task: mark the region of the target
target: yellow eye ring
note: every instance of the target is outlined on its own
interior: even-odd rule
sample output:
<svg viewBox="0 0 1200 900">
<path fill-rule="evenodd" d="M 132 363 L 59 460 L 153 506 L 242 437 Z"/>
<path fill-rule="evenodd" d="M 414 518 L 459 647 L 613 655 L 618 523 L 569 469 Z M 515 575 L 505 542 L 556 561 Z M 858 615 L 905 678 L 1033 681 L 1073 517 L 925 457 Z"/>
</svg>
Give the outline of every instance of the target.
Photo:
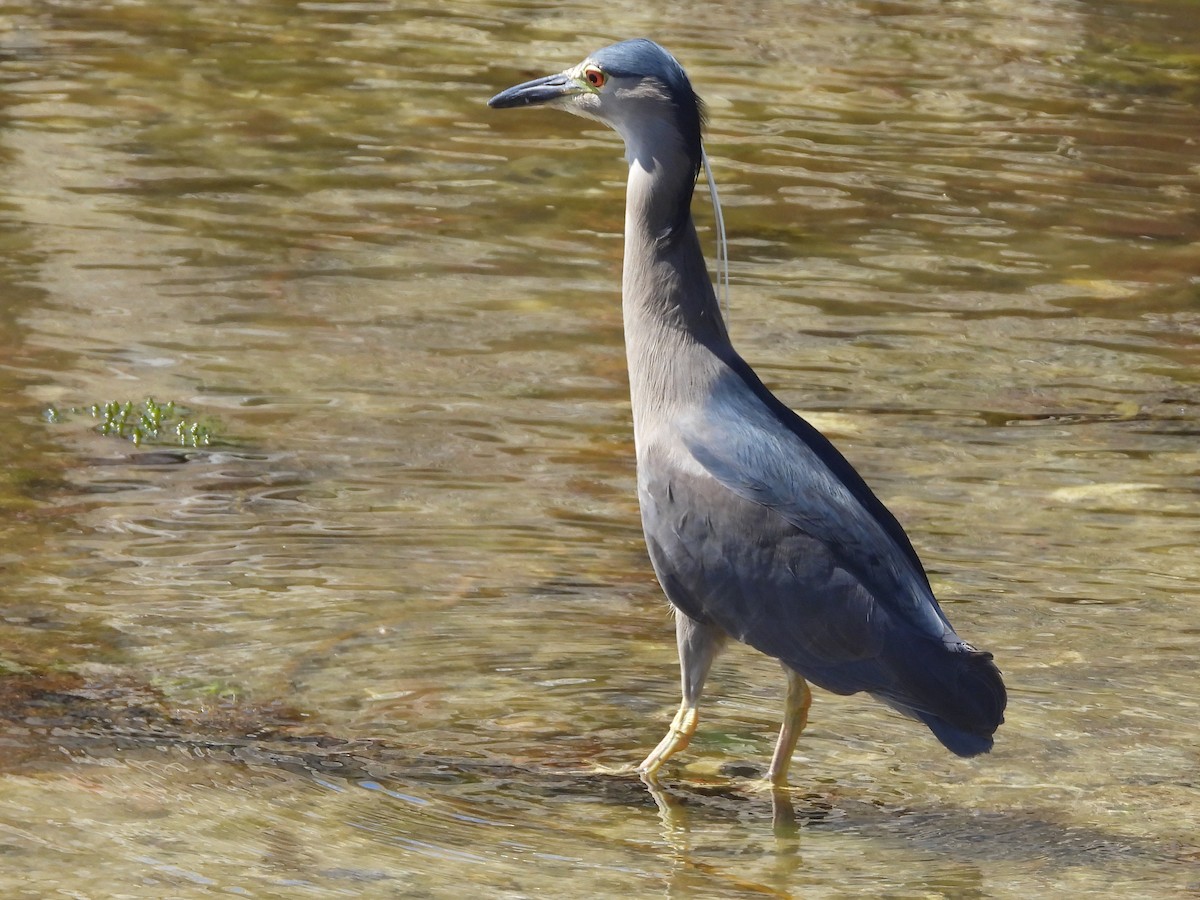
<svg viewBox="0 0 1200 900">
<path fill-rule="evenodd" d="M 583 74 L 584 78 L 590 86 L 596 89 L 602 88 L 606 82 L 606 75 L 598 66 L 590 65 L 585 68 Z"/>
</svg>

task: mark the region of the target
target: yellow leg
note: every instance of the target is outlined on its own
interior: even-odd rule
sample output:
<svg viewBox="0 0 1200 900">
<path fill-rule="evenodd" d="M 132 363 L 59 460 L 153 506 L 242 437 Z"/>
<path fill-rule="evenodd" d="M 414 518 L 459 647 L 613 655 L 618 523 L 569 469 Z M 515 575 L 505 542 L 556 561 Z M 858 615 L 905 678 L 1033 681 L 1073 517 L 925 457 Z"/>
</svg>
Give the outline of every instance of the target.
<svg viewBox="0 0 1200 900">
<path fill-rule="evenodd" d="M 652 782 L 656 780 L 656 773 L 667 760 L 678 751 L 687 747 L 696 730 L 698 722 L 698 713 L 696 707 L 690 705 L 685 698 L 673 719 L 666 735 L 638 767 L 638 773 Z"/>
<path fill-rule="evenodd" d="M 785 706 L 785 713 L 778 740 L 768 773 L 768 779 L 773 786 L 780 787 L 786 785 L 792 754 L 800 735 L 806 726 L 808 714 L 812 699 L 811 691 L 803 677 L 788 667 L 784 666 L 788 681 L 788 685 Z"/>
<path fill-rule="evenodd" d="M 697 728 L 699 703 L 705 681 L 714 659 L 726 639 L 724 632 L 714 624 L 701 624 L 676 609 L 676 633 L 681 672 L 682 701 L 666 735 L 638 767 L 638 771 L 648 783 L 656 784 L 656 773 L 673 754 L 687 747 Z"/>
</svg>

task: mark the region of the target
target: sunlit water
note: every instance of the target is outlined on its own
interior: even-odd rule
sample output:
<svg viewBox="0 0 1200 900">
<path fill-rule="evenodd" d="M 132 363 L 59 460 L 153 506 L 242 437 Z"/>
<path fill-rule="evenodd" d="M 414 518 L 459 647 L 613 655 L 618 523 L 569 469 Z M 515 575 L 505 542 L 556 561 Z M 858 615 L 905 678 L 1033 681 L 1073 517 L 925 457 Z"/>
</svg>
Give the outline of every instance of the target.
<svg viewBox="0 0 1200 900">
<path fill-rule="evenodd" d="M 162 2 L 110 3 L 0 3 L 0 893 L 4 896 L 317 896 L 1166 896 L 1200 889 L 1200 728 L 1195 686 L 1200 529 L 1200 24 L 1194 3 L 719 3 L 679 4 Z M 834 437 L 906 525 L 961 633 L 995 652 L 1011 689 L 1008 717 L 991 756 L 966 762 L 948 756 L 924 730 L 865 699 L 819 695 L 793 769 L 795 828 L 778 821 L 756 781 L 770 756 L 783 690 L 776 664 L 738 647 L 717 663 L 694 745 L 668 768 L 662 809 L 636 780 L 600 771 L 636 761 L 658 740 L 678 699 L 672 627 L 639 540 L 618 294 L 624 168 L 616 136 L 559 113 L 486 109 L 496 89 L 570 64 L 610 40 L 646 34 L 674 50 L 709 103 L 709 149 L 723 193 L 733 264 L 732 335 L 769 384 Z M 45 411 L 150 397 L 178 402 L 214 430 L 212 446 L 182 453 L 97 435 L 86 415 L 46 421 Z"/>
</svg>

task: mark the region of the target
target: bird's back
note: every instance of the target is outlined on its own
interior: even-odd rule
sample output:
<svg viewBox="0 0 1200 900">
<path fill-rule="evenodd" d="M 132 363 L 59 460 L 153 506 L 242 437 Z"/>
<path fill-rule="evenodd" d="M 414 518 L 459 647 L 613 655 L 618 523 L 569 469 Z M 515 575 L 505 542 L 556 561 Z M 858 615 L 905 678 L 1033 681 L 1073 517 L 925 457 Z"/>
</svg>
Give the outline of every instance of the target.
<svg viewBox="0 0 1200 900">
<path fill-rule="evenodd" d="M 852 467 L 824 437 L 773 397 L 740 359 L 734 359 L 706 397 L 692 408 L 676 410 L 674 420 L 639 452 L 639 490 L 645 533 L 657 574 L 671 602 L 696 621 L 714 623 L 734 637 L 783 662 L 817 684 L 839 694 L 867 691 L 905 714 L 924 721 L 950 750 L 965 756 L 991 749 L 991 735 L 1002 720 L 1006 692 L 992 659 L 959 639 L 935 601 L 919 559 L 900 526 Z"/>
</svg>

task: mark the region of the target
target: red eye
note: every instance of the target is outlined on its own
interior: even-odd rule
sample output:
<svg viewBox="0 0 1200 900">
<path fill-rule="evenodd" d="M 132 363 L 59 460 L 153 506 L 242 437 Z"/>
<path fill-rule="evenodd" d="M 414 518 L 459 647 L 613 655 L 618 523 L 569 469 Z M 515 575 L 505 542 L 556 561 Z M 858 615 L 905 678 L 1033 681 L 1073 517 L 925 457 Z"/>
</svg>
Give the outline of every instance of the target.
<svg viewBox="0 0 1200 900">
<path fill-rule="evenodd" d="M 584 71 L 584 76 L 586 80 L 592 87 L 599 88 L 603 87 L 606 81 L 605 73 L 597 67 L 593 66 L 589 66 Z"/>
</svg>

